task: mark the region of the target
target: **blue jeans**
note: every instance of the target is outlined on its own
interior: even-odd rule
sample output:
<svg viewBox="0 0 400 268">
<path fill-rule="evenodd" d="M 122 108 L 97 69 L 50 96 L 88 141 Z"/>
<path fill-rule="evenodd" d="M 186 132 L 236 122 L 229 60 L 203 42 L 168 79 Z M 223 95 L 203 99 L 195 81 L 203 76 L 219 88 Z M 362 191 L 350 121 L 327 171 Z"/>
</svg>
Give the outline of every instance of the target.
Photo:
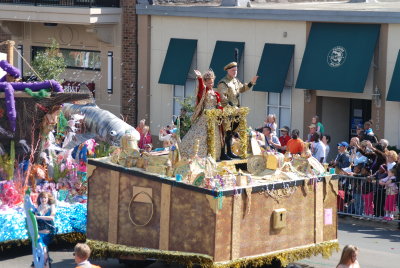
<svg viewBox="0 0 400 268">
<path fill-rule="evenodd" d="M 364 206 L 362 198 L 362 194 L 358 193 L 354 193 L 353 195 L 354 201 L 354 209 L 355 209 L 354 213 L 358 215 L 362 215 L 364 210 Z"/>
</svg>

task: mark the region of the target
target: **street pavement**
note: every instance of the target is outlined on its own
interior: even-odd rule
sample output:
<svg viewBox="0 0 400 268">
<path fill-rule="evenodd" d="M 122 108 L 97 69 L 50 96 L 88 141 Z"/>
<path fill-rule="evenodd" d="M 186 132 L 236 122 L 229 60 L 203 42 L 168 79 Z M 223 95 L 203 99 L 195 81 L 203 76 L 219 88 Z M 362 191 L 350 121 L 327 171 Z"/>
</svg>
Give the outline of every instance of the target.
<svg viewBox="0 0 400 268">
<path fill-rule="evenodd" d="M 362 268 L 375 268 L 400 267 L 400 230 L 397 229 L 397 224 L 393 223 L 382 223 L 374 221 L 360 220 L 356 220 L 350 217 L 339 220 L 339 228 L 338 237 L 341 249 L 348 244 L 356 245 L 359 249 L 358 260 Z M 336 252 L 329 259 L 325 259 L 319 256 L 297 262 L 304 268 L 319 268 L 336 267 L 340 259 L 341 252 Z"/>
<path fill-rule="evenodd" d="M 362 220 L 356 220 L 348 217 L 339 220 L 339 226 L 338 237 L 341 248 L 345 245 L 350 244 L 356 245 L 359 249 L 359 261 L 362 268 L 375 268 L 400 267 L 400 230 L 398 230 L 396 225 Z M 297 262 L 298 267 L 309 268 L 318 268 L 335 267 L 339 261 L 341 252 L 336 252 L 329 259 L 325 259 L 319 256 L 302 260 Z M 0 268 L 29 267 L 33 257 L 27 252 L 19 254 L 17 253 L 6 256 L 0 256 Z M 51 251 L 50 255 L 53 260 L 52 268 L 64 268 L 75 267 L 72 254 L 72 249 L 61 251 Z M 106 261 L 93 261 L 93 263 L 99 265 L 104 268 L 117 268 L 136 267 L 133 265 L 125 265 L 114 259 L 110 259 Z M 172 267 L 177 268 L 179 265 L 166 265 L 160 262 L 142 266 L 142 267 L 153 268 Z"/>
</svg>

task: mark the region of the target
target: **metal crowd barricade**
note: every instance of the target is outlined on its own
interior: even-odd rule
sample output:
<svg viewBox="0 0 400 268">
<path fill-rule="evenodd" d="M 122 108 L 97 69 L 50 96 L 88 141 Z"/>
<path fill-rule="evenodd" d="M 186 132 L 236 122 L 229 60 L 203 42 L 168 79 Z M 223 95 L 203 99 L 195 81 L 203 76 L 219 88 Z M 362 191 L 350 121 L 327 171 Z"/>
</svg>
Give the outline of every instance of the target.
<svg viewBox="0 0 400 268">
<path fill-rule="evenodd" d="M 379 184 L 379 180 L 374 177 L 363 177 L 339 175 L 339 188 L 337 200 L 338 210 L 338 215 L 347 215 L 379 219 L 390 221 L 400 221 L 400 196 L 397 190 L 397 194 L 391 189 L 386 189 L 389 188 Z M 397 189 L 399 189 L 400 187 L 400 183 L 396 182 Z"/>
</svg>

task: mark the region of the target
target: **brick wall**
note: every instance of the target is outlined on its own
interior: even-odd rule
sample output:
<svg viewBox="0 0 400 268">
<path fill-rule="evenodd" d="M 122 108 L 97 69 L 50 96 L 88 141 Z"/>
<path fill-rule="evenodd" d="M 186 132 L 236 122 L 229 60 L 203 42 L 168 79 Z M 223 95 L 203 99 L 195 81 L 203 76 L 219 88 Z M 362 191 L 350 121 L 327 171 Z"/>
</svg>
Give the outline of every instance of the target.
<svg viewBox="0 0 400 268">
<path fill-rule="evenodd" d="M 127 120 L 128 123 L 136 127 L 137 123 L 137 48 L 137 19 L 135 11 L 136 0 L 121 0 L 122 13 L 122 69 L 121 98 L 122 113 Z"/>
</svg>

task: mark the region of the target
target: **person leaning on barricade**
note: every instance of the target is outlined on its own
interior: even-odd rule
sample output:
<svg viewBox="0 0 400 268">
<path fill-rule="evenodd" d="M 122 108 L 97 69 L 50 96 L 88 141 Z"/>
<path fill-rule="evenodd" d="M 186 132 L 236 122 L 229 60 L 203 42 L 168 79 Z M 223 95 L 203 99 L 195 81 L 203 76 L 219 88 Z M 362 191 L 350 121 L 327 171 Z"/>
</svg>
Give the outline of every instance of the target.
<svg viewBox="0 0 400 268">
<path fill-rule="evenodd" d="M 350 164 L 350 158 L 347 149 L 349 146 L 348 142 L 343 141 L 337 144 L 338 148 L 338 153 L 334 161 L 331 162 L 330 165 L 336 168 L 336 174 L 342 175 L 346 175 L 351 171 Z"/>
<path fill-rule="evenodd" d="M 335 173 L 341 175 L 347 175 L 351 172 L 350 163 L 350 158 L 347 149 L 349 146 L 348 142 L 343 141 L 337 144 L 338 148 L 338 153 L 334 161 L 330 161 L 330 166 L 335 167 Z M 340 196 L 338 202 L 338 209 L 347 213 L 352 213 L 353 208 L 352 205 L 353 196 L 352 195 L 352 186 L 349 178 L 345 177 L 339 179 L 339 194 Z"/>
<path fill-rule="evenodd" d="M 381 165 L 386 163 L 386 155 L 384 151 L 384 150 L 380 144 L 378 144 L 374 147 L 371 142 L 367 141 L 368 142 L 365 142 L 366 146 L 364 149 L 361 145 L 357 145 L 357 149 L 365 156 L 369 159 L 371 159 L 372 164 L 371 164 L 370 168 L 372 173 L 374 173 L 378 170 Z"/>
</svg>

